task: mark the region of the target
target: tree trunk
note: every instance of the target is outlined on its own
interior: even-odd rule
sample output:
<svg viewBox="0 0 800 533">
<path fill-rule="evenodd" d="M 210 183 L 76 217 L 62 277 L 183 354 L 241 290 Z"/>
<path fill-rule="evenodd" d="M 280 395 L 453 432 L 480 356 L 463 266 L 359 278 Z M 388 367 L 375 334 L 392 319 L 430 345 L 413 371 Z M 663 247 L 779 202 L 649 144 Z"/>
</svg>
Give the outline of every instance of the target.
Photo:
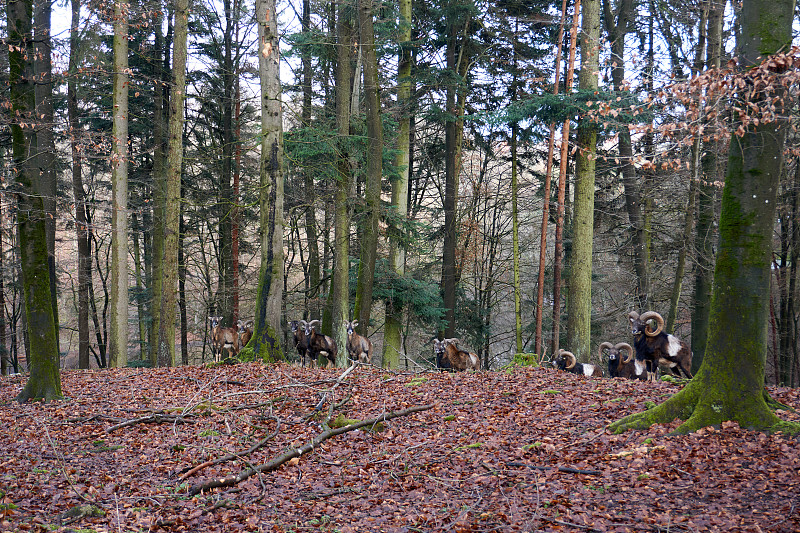
<svg viewBox="0 0 800 533">
<path fill-rule="evenodd" d="M 399 114 L 398 121 L 397 154 L 395 162 L 399 175 L 397 179 L 392 181 L 392 193 L 391 208 L 397 225 L 389 224 L 389 260 L 390 268 L 399 279 L 405 275 L 405 248 L 401 241 L 404 229 L 396 226 L 406 223 L 408 212 L 408 192 L 410 169 L 411 79 L 412 58 L 410 49 L 412 22 L 412 0 L 399 0 L 400 49 L 397 78 L 397 89 Z M 385 303 L 386 314 L 385 318 L 382 363 L 383 368 L 398 368 L 402 351 L 402 327 L 403 307 L 390 298 Z"/>
<path fill-rule="evenodd" d="M 597 128 L 591 119 L 580 117 L 578 125 L 577 134 L 576 175 L 573 214 L 573 244 L 570 262 L 570 276 L 568 306 L 567 345 L 579 361 L 588 361 L 590 355 L 591 313 L 591 286 L 593 235 L 595 172 L 595 164 L 597 145 Z M 598 90 L 599 50 L 598 45 L 600 34 L 600 0 L 584 0 L 580 42 L 581 52 L 581 68 L 579 74 L 579 87 L 581 91 L 589 92 Z"/>
<path fill-rule="evenodd" d="M 563 254 L 563 232 L 565 215 L 566 187 L 569 152 L 570 118 L 567 118 L 562 126 L 560 153 L 559 179 L 556 210 L 556 221 L 554 251 L 553 312 L 553 324 L 551 340 L 551 354 L 556 354 L 559 348 L 560 340 L 561 300 L 561 281 Z M 577 31 L 580 18 L 581 0 L 575 0 L 573 11 L 573 19 L 570 34 L 570 47 L 565 80 L 565 94 L 571 93 L 573 80 L 576 51 Z"/>
<path fill-rule="evenodd" d="M 111 170 L 112 178 L 112 243 L 110 328 L 109 351 L 109 366 L 119 368 L 127 366 L 128 320 L 128 224 L 127 220 L 128 204 L 128 92 L 129 88 L 128 63 L 128 1 L 121 0 L 114 3 L 114 47 L 113 102 L 112 152 Z"/>
<path fill-rule="evenodd" d="M 167 175 L 165 194 L 164 227 L 164 247 L 162 252 L 161 275 L 160 312 L 158 318 L 157 361 L 158 366 L 176 366 L 175 342 L 178 263 L 177 259 L 180 207 L 183 146 L 183 127 L 184 121 L 183 106 L 185 95 L 188 27 L 188 0 L 175 0 L 175 21 L 174 25 L 172 91 L 169 104 L 170 109 L 168 126 Z"/>
<path fill-rule="evenodd" d="M 42 196 L 44 204 L 48 256 L 47 260 L 50 273 L 51 295 L 57 342 L 60 334 L 59 324 L 57 279 L 55 249 L 57 214 L 56 208 L 57 190 L 57 180 L 55 164 L 56 156 L 53 126 L 54 122 L 52 69 L 50 32 L 51 28 L 51 2 L 44 0 L 34 0 L 34 64 L 36 115 L 40 123 L 36 130 L 35 164 L 40 175 L 36 188 Z"/>
<path fill-rule="evenodd" d="M 82 159 L 80 145 L 82 131 L 78 119 L 77 80 L 77 70 L 81 62 L 79 43 L 80 0 L 72 0 L 71 5 L 70 52 L 69 63 L 69 73 L 67 91 L 67 98 L 72 164 L 72 186 L 75 209 L 75 223 L 78 257 L 78 270 L 77 274 L 78 284 L 78 331 L 79 335 L 78 356 L 78 369 L 89 369 L 89 288 L 91 269 L 90 247 L 84 188 L 82 178 Z"/>
<path fill-rule="evenodd" d="M 254 321 L 254 330 L 252 339 L 242 354 L 242 358 L 248 358 L 251 347 L 255 356 L 269 363 L 283 359 L 281 318 L 283 265 L 283 147 L 281 101 L 279 36 L 277 32 L 277 14 L 275 10 L 275 0 L 260 0 L 256 5 L 259 41 L 259 68 L 262 99 L 261 104 L 262 132 L 260 176 L 260 211 L 261 263 Z"/>
<path fill-rule="evenodd" d="M 715 234 L 714 230 L 716 195 L 716 183 L 719 175 L 717 154 L 719 147 L 713 126 L 709 123 L 706 130 L 707 138 L 703 142 L 703 154 L 701 158 L 702 177 L 698 185 L 697 216 L 694 244 L 696 258 L 691 326 L 692 335 L 691 347 L 693 354 L 692 371 L 695 375 L 703 362 L 709 329 L 709 315 L 711 300 L 711 287 L 713 279 L 713 261 Z M 709 5 L 707 37 L 706 69 L 720 68 L 722 50 L 721 43 L 724 5 L 710 0 Z"/>
<path fill-rule="evenodd" d="M 378 69 L 373 25 L 372 0 L 359 0 L 360 44 L 364 60 L 364 79 L 367 132 L 367 171 L 365 195 L 365 211 L 362 216 L 364 221 L 353 318 L 358 318 L 360 334 L 367 337 L 369 327 L 379 232 L 380 202 L 382 171 L 383 137 L 379 88 Z"/>
<path fill-rule="evenodd" d="M 17 215 L 22 291 L 30 345 L 28 353 L 29 380 L 16 398 L 21 402 L 35 399 L 48 401 L 61 397 L 58 342 L 52 297 L 46 222 L 47 215 L 43 199 L 40 193 L 42 184 L 38 182 L 41 178 L 33 158 L 29 157 L 31 147 L 38 146 L 33 128 L 22 126 L 39 123 L 35 114 L 34 61 L 35 56 L 32 37 L 32 20 L 33 6 L 31 0 L 8 0 L 7 5 L 7 22 L 9 54 L 9 98 L 11 122 L 10 126 L 13 163 L 12 173 L 18 208 Z M 48 27 L 47 46 L 49 56 L 49 31 Z"/>
<path fill-rule="evenodd" d="M 800 432 L 800 424 L 781 421 L 770 409 L 765 400 L 764 379 L 769 308 L 773 225 L 787 123 L 782 119 L 775 121 L 763 121 L 758 124 L 733 124 L 720 221 L 720 246 L 716 262 L 709 335 L 704 361 L 696 376 L 685 388 L 661 405 L 645 412 L 632 415 L 612 424 L 609 429 L 618 432 L 633 428 L 646 428 L 655 423 L 667 423 L 677 418 L 685 420 L 675 433 L 685 433 L 731 420 L 745 428 L 794 434 Z M 748 69 L 759 61 L 759 57 L 790 46 L 794 0 L 744 0 L 741 13 L 742 32 L 738 44 L 741 68 Z M 750 97 L 742 95 L 738 106 L 747 109 L 748 104 L 764 105 L 764 92 L 755 92 Z M 783 97 L 779 88 L 773 85 L 773 97 Z M 782 117 L 781 105 L 776 98 L 777 116 Z"/>
<path fill-rule="evenodd" d="M 161 313 L 163 270 L 162 264 L 164 252 L 167 175 L 167 139 L 169 96 L 166 80 L 154 85 L 153 134 L 154 151 L 153 158 L 153 207 L 152 254 L 150 284 L 151 292 L 150 314 L 151 318 L 149 337 L 150 362 L 153 367 L 158 365 L 157 354 L 158 330 Z M 162 33 L 163 12 L 156 9 L 153 23 L 155 31 L 155 45 L 156 55 L 155 60 L 157 81 L 165 80 L 169 65 L 169 47 Z M 160 56 L 164 49 L 164 57 Z"/>
<path fill-rule="evenodd" d="M 335 76 L 336 94 L 336 122 L 339 135 L 337 151 L 337 179 L 334 203 L 335 214 L 334 223 L 334 269 L 331 296 L 331 316 L 329 333 L 335 340 L 339 349 L 337 363 L 340 367 L 346 365 L 346 334 L 344 330 L 344 322 L 348 319 L 349 301 L 349 237 L 350 217 L 348 207 L 348 201 L 352 178 L 349 158 L 348 143 L 350 131 L 351 61 L 350 49 L 353 29 L 349 17 L 350 8 L 344 0 L 338 7 L 336 27 L 337 37 L 337 63 Z"/>
</svg>

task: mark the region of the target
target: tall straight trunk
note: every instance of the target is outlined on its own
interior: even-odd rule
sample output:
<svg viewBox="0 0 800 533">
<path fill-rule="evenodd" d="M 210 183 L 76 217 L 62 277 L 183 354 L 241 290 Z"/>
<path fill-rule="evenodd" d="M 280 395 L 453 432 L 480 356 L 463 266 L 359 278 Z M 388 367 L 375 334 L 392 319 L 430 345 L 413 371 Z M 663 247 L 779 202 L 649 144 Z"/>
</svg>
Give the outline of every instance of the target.
<svg viewBox="0 0 800 533">
<path fill-rule="evenodd" d="M 595 163 L 597 147 L 597 128 L 590 118 L 580 117 L 577 130 L 576 176 L 574 196 L 573 235 L 573 243 L 571 256 L 568 306 L 567 345 L 579 361 L 587 361 L 590 355 L 591 313 L 591 285 L 593 236 L 595 172 Z M 580 39 L 581 55 L 581 67 L 579 75 L 579 90 L 587 92 L 597 91 L 598 86 L 600 21 L 600 0 L 584 0 L 582 30 Z"/>
<path fill-rule="evenodd" d="M 178 260 L 178 301 L 180 320 L 181 360 L 183 365 L 189 365 L 188 346 L 188 323 L 186 293 L 186 278 L 187 272 L 184 247 L 185 223 L 183 213 L 183 209 L 181 206 L 179 217 Z"/>
<path fill-rule="evenodd" d="M 256 6 L 259 41 L 259 68 L 261 91 L 262 136 L 260 174 L 260 211 L 261 263 L 255 311 L 253 336 L 242 356 L 247 359 L 251 347 L 258 358 L 268 362 L 283 359 L 281 318 L 283 266 L 283 231 L 284 227 L 283 212 L 283 150 L 282 127 L 279 37 L 277 30 L 277 14 L 275 10 L 275 0 L 259 0 Z"/>
<path fill-rule="evenodd" d="M 369 327 L 379 232 L 380 202 L 382 171 L 383 139 L 377 59 L 373 25 L 372 0 L 359 0 L 360 44 L 364 60 L 364 79 L 367 133 L 367 172 L 365 194 L 365 206 L 363 232 L 354 309 L 354 318 L 358 317 L 360 334 L 366 337 Z"/>
<path fill-rule="evenodd" d="M 543 346 L 542 331 L 544 304 L 544 284 L 547 244 L 547 231 L 549 216 L 552 174 L 555 141 L 556 123 L 551 121 L 548 144 L 548 154 L 546 162 L 544 189 L 544 197 L 540 238 L 539 268 L 537 282 L 536 328 L 534 353 L 541 355 Z M 559 90 L 562 54 L 567 5 L 567 0 L 562 0 L 561 14 L 559 26 L 558 40 L 554 71 L 555 77 L 553 85 L 553 94 L 558 94 Z"/>
<path fill-rule="evenodd" d="M 303 169 L 303 175 L 307 205 L 305 211 L 305 233 L 308 245 L 308 290 L 306 297 L 310 303 L 307 307 L 309 320 L 321 318 L 320 293 L 322 289 L 321 284 L 321 265 L 316 216 L 316 187 L 311 169 Z M 310 128 L 312 123 L 313 69 L 312 55 L 310 47 L 304 47 L 301 52 L 303 75 L 303 95 L 301 115 L 303 127 Z M 311 29 L 311 15 L 310 0 L 303 0 L 302 25 L 302 31 L 307 34 Z"/>
<path fill-rule="evenodd" d="M 152 296 L 150 306 L 151 325 L 148 342 L 151 366 L 158 366 L 157 352 L 159 319 L 161 314 L 164 244 L 165 235 L 167 174 L 167 138 L 169 99 L 170 94 L 166 89 L 167 83 L 155 83 L 154 90 L 153 115 L 153 142 L 154 146 L 153 165 L 153 208 L 152 255 L 150 285 Z M 161 9 L 155 9 L 153 23 L 155 31 L 155 68 L 157 80 L 165 80 L 170 61 L 169 45 L 162 32 L 163 13 Z"/>
<path fill-rule="evenodd" d="M 455 336 L 456 288 L 459 276 L 459 269 L 456 263 L 457 231 L 457 206 L 461 150 L 461 142 L 463 138 L 463 106 L 466 94 L 464 87 L 459 88 L 455 80 L 464 80 L 466 75 L 468 60 L 464 55 L 466 43 L 466 27 L 470 22 L 469 18 L 461 20 L 454 16 L 447 24 L 447 40 L 445 53 L 447 70 L 451 73 L 446 89 L 445 156 L 445 193 L 443 205 L 445 217 L 445 229 L 444 233 L 442 279 L 441 283 L 445 316 L 444 338 L 451 338 Z"/>
<path fill-rule="evenodd" d="M 633 162 L 633 146 L 630 133 L 627 127 L 621 127 L 619 131 L 618 149 L 620 158 L 620 170 L 624 189 L 626 210 L 631 227 L 633 244 L 632 248 L 634 267 L 637 282 L 636 309 L 648 308 L 650 291 L 649 266 L 644 226 L 641 191 Z M 611 0 L 603 0 L 605 26 L 611 46 L 612 62 L 611 72 L 614 90 L 619 93 L 626 90 L 625 71 L 625 39 L 630 27 L 634 6 L 632 0 L 620 0 L 615 9 L 612 9 Z"/>
<path fill-rule="evenodd" d="M 703 361 L 708 336 L 714 259 L 716 187 L 715 182 L 719 180 L 718 159 L 719 144 L 716 140 L 713 125 L 709 123 L 706 130 L 707 136 L 703 141 L 703 147 L 701 159 L 701 179 L 698 185 L 697 214 L 694 242 L 694 252 L 696 257 L 691 324 L 691 348 L 693 353 L 692 372 L 696 373 Z M 723 14 L 724 6 L 714 0 L 709 0 L 707 30 L 706 69 L 718 69 L 721 63 Z"/>
<path fill-rule="evenodd" d="M 185 95 L 188 27 L 188 0 L 175 0 L 175 16 L 173 49 L 172 88 L 169 104 L 167 163 L 167 177 L 165 193 L 164 228 L 164 248 L 162 252 L 160 311 L 158 318 L 157 362 L 158 366 L 176 366 L 175 342 L 178 263 L 177 259 L 179 224 L 183 146 L 183 128 L 184 120 L 183 107 Z"/>
<path fill-rule="evenodd" d="M 514 308 L 515 324 L 515 345 L 517 353 L 523 353 L 521 304 L 520 271 L 519 246 L 519 218 L 517 197 L 519 188 L 518 185 L 518 175 L 517 140 L 519 127 L 517 123 L 513 123 L 511 130 L 511 150 L 512 162 L 511 191 L 512 213 L 512 245 L 513 267 Z"/>
<path fill-rule="evenodd" d="M 398 224 L 404 224 L 408 214 L 408 192 L 410 172 L 411 100 L 411 83 L 412 59 L 410 46 L 412 31 L 412 0 L 399 0 L 400 47 L 397 77 L 398 122 L 397 153 L 395 162 L 399 175 L 392 183 L 391 209 Z M 398 368 L 403 351 L 402 342 L 402 327 L 403 307 L 393 300 L 389 298 L 385 303 L 384 341 L 382 359 L 382 367 L 387 368 Z M 402 242 L 402 230 L 396 226 L 389 225 L 389 267 L 401 279 L 405 274 L 405 248 Z"/>
<path fill-rule="evenodd" d="M 241 212 L 240 181 L 242 153 L 241 146 L 241 110 L 240 69 L 238 59 L 234 66 L 234 130 L 233 141 L 234 145 L 233 192 L 234 203 L 232 217 L 231 240 L 232 294 L 233 317 L 238 320 L 240 316 L 240 289 L 239 285 L 240 269 L 239 255 L 240 251 L 239 243 L 240 237 Z M 235 42 L 239 43 L 239 10 L 237 1 L 236 5 L 236 29 Z"/>
<path fill-rule="evenodd" d="M 673 334 L 678 313 L 679 303 L 685 274 L 687 251 L 692 244 L 693 227 L 698 183 L 700 179 L 700 163 L 701 139 L 699 135 L 694 138 L 691 151 L 690 180 L 687 203 L 684 219 L 684 229 L 682 237 L 670 301 L 670 307 L 665 327 L 665 331 L 669 334 Z M 698 41 L 696 45 L 694 65 L 692 71 L 693 76 L 699 74 L 703 68 L 706 43 L 707 20 L 708 14 L 707 10 L 703 10 L 698 26 Z M 698 105 L 703 106 L 703 102 L 699 100 Z"/>
<path fill-rule="evenodd" d="M 570 119 L 568 117 L 562 126 L 560 152 L 559 184 L 558 184 L 554 254 L 553 308 L 553 324 L 551 342 L 551 354 L 556 354 L 559 348 L 560 340 L 561 298 L 561 282 L 563 254 L 563 235 L 565 212 L 567 172 L 569 153 Z M 581 0 L 575 0 L 573 15 L 573 23 L 571 28 L 569 57 L 567 65 L 567 73 L 565 77 L 565 93 L 568 94 L 572 92 L 578 26 L 580 18 Z"/>
<path fill-rule="evenodd" d="M 147 323 L 144 296 L 144 288 L 146 284 L 143 273 L 141 245 L 139 234 L 142 232 L 141 223 L 135 211 L 132 215 L 132 235 L 134 270 L 134 274 L 136 289 L 136 297 L 139 337 L 139 360 L 146 360 L 148 356 L 147 345 Z"/>
<path fill-rule="evenodd" d="M 337 181 L 334 202 L 335 215 L 334 224 L 334 269 L 331 295 L 331 326 L 328 333 L 336 340 L 339 349 L 337 365 L 342 366 L 346 365 L 346 334 L 343 327 L 348 317 L 349 303 L 349 240 L 350 218 L 348 207 L 348 200 L 352 179 L 348 147 L 350 131 L 351 59 L 350 49 L 353 31 L 350 19 L 348 2 L 343 1 L 338 7 L 336 24 L 337 42 L 337 63 L 335 75 L 336 124 L 339 136 L 337 150 Z"/>
<path fill-rule="evenodd" d="M 37 189 L 42 196 L 44 203 L 48 257 L 47 257 L 51 286 L 51 300 L 56 328 L 57 343 L 59 335 L 57 280 L 55 248 L 57 213 L 56 209 L 57 185 L 54 131 L 51 125 L 55 123 L 53 107 L 53 87 L 50 32 L 51 26 L 51 2 L 47 0 L 34 0 L 34 24 L 33 29 L 35 58 L 34 63 L 36 116 L 41 123 L 36 132 L 35 164 L 40 174 Z"/>
<path fill-rule="evenodd" d="M 774 83 L 775 92 L 769 97 L 776 108 L 777 121 L 761 121 L 758 125 L 733 123 L 720 220 L 720 246 L 716 261 L 709 336 L 704 360 L 695 378 L 679 392 L 664 403 L 643 413 L 632 415 L 611 425 L 611 429 L 617 431 L 647 427 L 654 423 L 668 423 L 677 417 L 686 420 L 677 428 L 676 433 L 685 433 L 727 421 L 735 421 L 744 428 L 793 434 L 800 432 L 800 424 L 781 421 L 768 406 L 764 387 L 765 363 L 767 350 L 773 228 L 787 123 L 782 117 L 785 96 Z M 744 0 L 741 12 L 741 34 L 737 44 L 743 75 L 749 78 L 753 73 L 743 74 L 764 57 L 790 46 L 792 36 L 794 0 Z M 747 110 L 749 104 L 766 105 L 764 92 L 753 91 L 750 95 L 742 95 L 736 105 Z M 744 82 L 758 88 L 760 82 L 750 79 Z"/>
<path fill-rule="evenodd" d="M 8 0 L 7 5 L 7 43 L 9 47 L 9 109 L 12 156 L 13 160 L 12 171 L 17 207 L 18 236 L 23 302 L 30 347 L 28 354 L 29 379 L 16 399 L 21 402 L 36 399 L 47 401 L 61 397 L 57 327 L 53 310 L 52 287 L 48 249 L 46 220 L 48 215 L 41 193 L 43 186 L 35 158 L 29 157 L 32 147 L 38 147 L 35 131 L 39 129 L 34 84 L 34 51 L 32 29 L 33 3 L 29 0 Z M 49 56 L 49 26 L 46 49 Z"/>
<path fill-rule="evenodd" d="M 78 368 L 88 369 L 90 364 L 89 353 L 89 288 L 91 269 L 90 247 L 84 188 L 82 180 L 82 159 L 80 145 L 82 132 L 78 119 L 77 70 L 81 62 L 79 43 L 80 0 L 71 0 L 71 10 L 69 76 L 67 86 L 67 99 L 71 152 L 72 187 L 75 210 L 75 223 L 78 257 L 78 311 L 78 331 L 79 335 L 78 354 Z"/>
<path fill-rule="evenodd" d="M 109 344 L 109 365 L 116 368 L 125 367 L 127 363 L 128 323 L 128 223 L 127 219 L 128 203 L 128 88 L 129 84 L 128 67 L 128 2 L 120 0 L 114 3 L 114 47 L 112 158 L 112 243 L 110 335 Z"/>
<path fill-rule="evenodd" d="M 0 274 L 0 309 L 3 312 L 0 312 L 0 376 L 8 375 L 10 359 L 10 354 L 7 344 L 7 326 L 5 308 L 6 298 L 4 277 Z M 4 262 L 3 258 L 4 254 L 3 235 L 5 228 L 0 223 L 0 272 L 4 272 Z M 0 201 L 0 221 L 4 220 L 3 215 L 4 215 L 2 201 Z"/>
<path fill-rule="evenodd" d="M 231 0 L 224 0 L 225 29 L 223 33 L 222 54 L 222 79 L 223 93 L 220 104 L 222 137 L 221 142 L 221 169 L 219 185 L 219 202 L 218 206 L 219 226 L 219 243 L 218 247 L 219 259 L 219 287 L 217 296 L 218 314 L 223 316 L 222 324 L 235 325 L 235 318 L 233 312 L 233 300 L 232 231 L 236 200 L 233 195 L 232 181 L 233 137 L 233 62 L 232 58 L 233 30 Z"/>
</svg>

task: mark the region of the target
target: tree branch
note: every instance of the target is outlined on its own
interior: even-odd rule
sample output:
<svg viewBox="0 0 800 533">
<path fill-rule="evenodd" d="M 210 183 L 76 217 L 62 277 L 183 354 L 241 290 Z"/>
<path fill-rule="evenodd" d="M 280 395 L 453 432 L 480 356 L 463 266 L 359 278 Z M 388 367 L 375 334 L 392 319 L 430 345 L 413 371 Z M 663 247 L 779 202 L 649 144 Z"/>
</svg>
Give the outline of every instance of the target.
<svg viewBox="0 0 800 533">
<path fill-rule="evenodd" d="M 221 487 L 227 487 L 235 485 L 258 473 L 274 471 L 287 461 L 312 451 L 322 443 L 332 437 L 351 431 L 372 426 L 378 423 L 433 408 L 433 404 L 413 407 L 400 411 L 395 411 L 381 414 L 377 417 L 339 428 L 331 429 L 319 434 L 309 443 L 301 447 L 292 449 L 278 456 L 266 463 L 243 471 L 238 474 L 228 476 L 224 478 L 216 478 L 203 483 L 192 486 L 189 490 L 189 495 L 194 496 L 205 490 Z"/>
</svg>

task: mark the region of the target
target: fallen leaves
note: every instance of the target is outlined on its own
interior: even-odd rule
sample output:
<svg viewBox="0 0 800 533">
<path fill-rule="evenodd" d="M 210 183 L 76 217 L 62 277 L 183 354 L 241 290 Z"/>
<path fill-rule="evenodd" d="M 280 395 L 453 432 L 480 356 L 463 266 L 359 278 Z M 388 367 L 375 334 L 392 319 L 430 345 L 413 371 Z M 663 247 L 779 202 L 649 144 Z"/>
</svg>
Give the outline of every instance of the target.
<svg viewBox="0 0 800 533">
<path fill-rule="evenodd" d="M 794 439 L 748 432 L 733 422 L 678 438 L 667 436 L 676 424 L 613 436 L 603 429 L 608 423 L 677 391 L 671 384 L 587 379 L 546 369 L 448 374 L 394 374 L 364 367 L 341 380 L 341 370 L 304 369 L 285 365 L 247 364 L 221 368 L 133 369 L 63 373 L 62 381 L 67 400 L 44 405 L 13 402 L 24 380 L 16 376 L 0 382 L 0 531 L 65 530 L 59 519 L 67 510 L 91 503 L 106 515 L 82 514 L 70 528 L 100 531 L 532 531 L 682 531 L 686 530 L 793 531 L 800 529 L 800 459 Z M 431 402 L 434 408 L 385 422 L 385 431 L 352 431 L 329 438 L 268 473 L 258 473 L 236 485 L 189 495 L 190 481 L 181 475 L 201 465 L 190 482 L 225 478 L 302 447 L 326 430 L 320 426 L 332 404 L 331 418 L 367 420 L 388 411 L 405 409 Z M 798 390 L 770 389 L 770 395 L 794 408 L 800 407 Z M 797 413 L 783 412 L 784 419 L 797 419 Z"/>
</svg>

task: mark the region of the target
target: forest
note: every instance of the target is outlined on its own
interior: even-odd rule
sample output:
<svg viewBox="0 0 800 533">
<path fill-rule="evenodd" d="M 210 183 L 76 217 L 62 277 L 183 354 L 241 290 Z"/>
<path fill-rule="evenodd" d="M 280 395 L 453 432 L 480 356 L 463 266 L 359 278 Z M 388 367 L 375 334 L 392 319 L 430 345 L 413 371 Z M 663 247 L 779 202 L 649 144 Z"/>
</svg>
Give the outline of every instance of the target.
<svg viewBox="0 0 800 533">
<path fill-rule="evenodd" d="M 357 332 L 375 344 L 371 363 L 386 368 L 435 367 L 432 339 L 454 338 L 477 355 L 482 369 L 497 369 L 524 353 L 545 364 L 563 347 L 582 362 L 605 366 L 597 348 L 604 342 L 631 342 L 629 312 L 657 311 L 664 319 L 664 330 L 691 344 L 693 373 L 699 369 L 718 329 L 734 324 L 732 339 L 755 338 L 759 370 L 767 384 L 796 386 L 800 378 L 797 298 L 800 237 L 797 190 L 800 180 L 794 116 L 798 57 L 793 42 L 794 3 L 700 1 L 688 4 L 599 0 L 553 3 L 538 0 L 353 2 L 278 1 L 162 2 L 69 2 L 67 6 L 38 0 L 8 0 L 2 20 L 8 46 L 0 53 L 4 86 L 0 156 L 3 166 L 0 286 L 1 372 L 57 373 L 58 369 L 194 364 L 212 361 L 212 317 L 226 329 L 251 320 L 252 338 L 239 354 L 242 359 L 297 360 L 289 326 L 292 320 L 312 321 L 340 347 L 335 363 L 347 365 L 345 321 L 358 320 Z M 745 226 L 768 232 L 756 268 L 737 279 L 758 296 L 752 325 L 736 326 L 746 308 L 713 313 L 714 270 L 730 273 L 724 242 L 724 183 L 740 194 L 730 176 L 743 169 L 748 176 L 763 175 L 768 199 L 745 214 Z M 775 25 L 774 34 L 760 35 L 750 12 Z M 752 152 L 731 153 L 748 137 Z M 58 396 L 56 388 L 30 397 Z"/>
</svg>

